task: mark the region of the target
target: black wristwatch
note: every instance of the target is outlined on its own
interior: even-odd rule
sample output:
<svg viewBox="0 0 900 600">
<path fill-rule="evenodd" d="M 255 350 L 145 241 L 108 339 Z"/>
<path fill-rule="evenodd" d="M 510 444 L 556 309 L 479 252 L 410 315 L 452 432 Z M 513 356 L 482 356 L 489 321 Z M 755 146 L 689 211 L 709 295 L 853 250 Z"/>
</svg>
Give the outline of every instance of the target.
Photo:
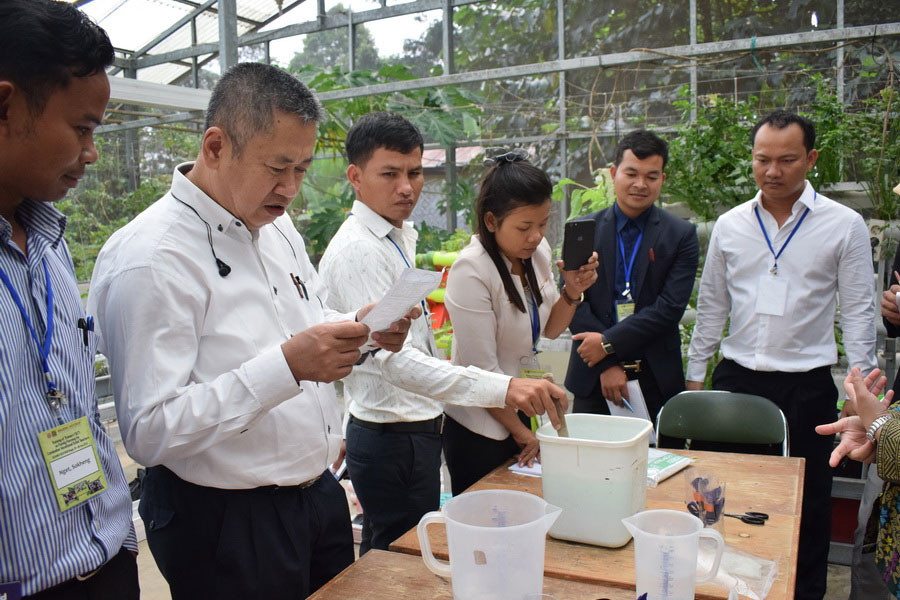
<svg viewBox="0 0 900 600">
<path fill-rule="evenodd" d="M 605 352 L 609 355 L 614 354 L 615 352 L 613 345 L 604 338 L 602 338 L 602 340 L 601 344 Z"/>
</svg>

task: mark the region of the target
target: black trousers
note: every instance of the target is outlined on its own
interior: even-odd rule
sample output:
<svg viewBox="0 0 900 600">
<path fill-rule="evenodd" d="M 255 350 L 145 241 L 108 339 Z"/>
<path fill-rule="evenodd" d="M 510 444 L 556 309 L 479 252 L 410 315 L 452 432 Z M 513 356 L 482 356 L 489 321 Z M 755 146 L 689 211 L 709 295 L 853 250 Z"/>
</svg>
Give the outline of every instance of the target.
<svg viewBox="0 0 900 600">
<path fill-rule="evenodd" d="M 149 546 L 159 568 L 169 585 L 174 600 L 194 600 L 198 598 L 280 600 L 302 600 L 353 562 L 354 558 L 351 523 L 345 491 L 327 470 L 314 485 L 305 488 L 268 486 L 263 488 L 230 490 L 200 486 L 181 479 L 165 467 L 159 466 L 147 469 L 139 510 L 146 527 Z"/>
<path fill-rule="evenodd" d="M 440 500 L 440 469 L 441 437 L 439 433 L 406 433 L 374 430 L 363 427 L 351 419 L 347 427 L 346 444 L 346 458 L 351 481 L 363 510 L 363 523 L 360 556 L 370 549 L 388 550 L 389 544 L 415 526 L 424 514 L 438 509 Z"/>
<path fill-rule="evenodd" d="M 140 596 L 136 558 L 130 551 L 123 547 L 119 552 L 97 571 L 94 575 L 83 581 L 74 578 L 50 588 L 26 597 L 30 600 L 137 600 Z"/>
<path fill-rule="evenodd" d="M 795 599 L 821 600 L 826 592 L 827 560 L 830 542 L 832 470 L 828 463 L 834 440 L 833 436 L 821 436 L 815 432 L 815 426 L 834 421 L 836 417 L 835 405 L 838 393 L 833 381 L 829 366 L 802 373 L 764 372 L 750 370 L 728 359 L 723 359 L 714 370 L 712 382 L 713 389 L 755 394 L 773 401 L 784 413 L 788 424 L 791 456 L 806 458 L 803 488 L 803 497 L 797 565 Z"/>
<path fill-rule="evenodd" d="M 494 469 L 503 464 L 519 451 L 519 447 L 511 435 L 503 440 L 497 440 L 474 433 L 451 418 L 445 415 L 442 443 L 445 458 L 451 480 L 452 495 L 457 496 Z"/>
<path fill-rule="evenodd" d="M 637 379 L 640 384 L 648 410 L 651 421 L 655 424 L 656 417 L 660 409 L 668 398 L 663 398 L 655 378 L 647 363 L 643 360 L 641 373 L 633 374 L 627 372 L 629 380 Z M 582 397 L 576 396 L 573 403 L 573 412 L 580 413 L 603 414 L 610 415 L 607 403 L 603 396 L 599 378 L 591 397 Z"/>
</svg>

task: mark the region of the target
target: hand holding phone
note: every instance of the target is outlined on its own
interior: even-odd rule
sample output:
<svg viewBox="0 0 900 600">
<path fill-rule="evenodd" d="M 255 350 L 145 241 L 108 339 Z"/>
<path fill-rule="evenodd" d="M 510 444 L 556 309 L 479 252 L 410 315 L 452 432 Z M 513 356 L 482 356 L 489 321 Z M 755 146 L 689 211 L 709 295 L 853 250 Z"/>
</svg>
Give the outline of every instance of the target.
<svg viewBox="0 0 900 600">
<path fill-rule="evenodd" d="M 566 223 L 565 228 L 563 248 L 563 255 L 564 269 L 568 271 L 576 270 L 588 262 L 594 250 L 594 234 L 596 226 L 594 220 L 574 220 Z"/>
</svg>

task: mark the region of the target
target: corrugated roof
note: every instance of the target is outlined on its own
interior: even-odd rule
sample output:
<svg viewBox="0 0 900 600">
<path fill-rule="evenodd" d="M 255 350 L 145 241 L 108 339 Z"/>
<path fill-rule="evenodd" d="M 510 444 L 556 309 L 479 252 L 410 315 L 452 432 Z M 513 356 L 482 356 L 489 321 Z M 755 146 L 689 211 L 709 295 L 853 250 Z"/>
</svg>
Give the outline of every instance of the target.
<svg viewBox="0 0 900 600">
<path fill-rule="evenodd" d="M 194 11 L 204 0 L 88 0 L 79 7 L 107 31 L 116 49 L 132 52 L 142 49 L 179 20 Z M 240 0 L 236 3 L 238 16 L 237 29 L 239 36 L 262 28 L 262 24 L 281 15 L 284 5 L 291 5 L 293 0 Z M 218 43 L 219 38 L 217 4 L 196 17 L 197 44 Z M 175 64 L 169 64 L 138 70 L 138 79 L 160 83 L 169 83 L 189 71 L 189 67 Z M 176 31 L 148 50 L 147 54 L 160 54 L 191 46 L 191 27 L 188 21 Z M 66 0 L 73 3 L 78 0 Z"/>
</svg>

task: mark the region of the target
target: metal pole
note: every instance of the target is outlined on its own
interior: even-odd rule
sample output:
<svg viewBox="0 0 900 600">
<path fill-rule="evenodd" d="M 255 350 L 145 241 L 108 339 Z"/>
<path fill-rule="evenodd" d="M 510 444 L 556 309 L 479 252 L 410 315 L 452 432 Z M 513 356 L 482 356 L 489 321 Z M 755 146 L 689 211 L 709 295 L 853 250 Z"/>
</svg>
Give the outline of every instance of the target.
<svg viewBox="0 0 900 600">
<path fill-rule="evenodd" d="M 124 158 L 126 163 L 127 183 L 127 191 L 132 192 L 137 189 L 140 184 L 140 171 L 138 162 L 140 154 L 138 146 L 139 142 L 137 129 L 129 129 L 124 132 Z M 124 70 L 123 74 L 126 78 L 135 79 L 137 76 L 136 69 L 129 68 Z"/>
<path fill-rule="evenodd" d="M 264 58 L 265 62 L 267 65 L 271 65 L 271 60 L 270 43 L 271 42 L 267 41 L 264 44 Z"/>
<path fill-rule="evenodd" d="M 691 122 L 695 122 L 697 118 L 698 88 L 697 66 L 694 60 L 690 67 L 690 81 L 692 105 L 690 117 Z M 697 43 L 697 11 L 696 0 L 690 0 L 690 44 L 693 48 Z M 707 42 L 713 41 L 711 40 L 704 40 Z"/>
<path fill-rule="evenodd" d="M 836 92 L 838 100 L 843 104 L 845 103 L 844 92 L 844 47 L 839 47 L 836 52 L 837 71 L 836 84 Z M 836 0 L 837 18 L 837 29 L 844 29 L 844 0 Z"/>
<path fill-rule="evenodd" d="M 237 17 L 236 0 L 219 0 L 218 4 L 219 6 L 219 57 L 221 69 L 223 73 L 229 68 L 237 63 L 238 59 L 237 30 Z"/>
<path fill-rule="evenodd" d="M 450 195 L 447 200 L 447 227 L 450 232 L 454 232 L 457 227 L 457 218 L 456 211 L 452 201 L 457 188 L 456 143 L 449 143 L 446 149 L 445 171 L 447 188 Z M 454 11 L 451 0 L 443 0 L 442 41 L 443 68 L 445 76 L 454 72 L 454 50 L 453 19 Z"/>
<path fill-rule="evenodd" d="M 558 75 L 559 79 L 558 100 L 559 106 L 559 139 L 560 165 L 559 170 L 561 178 L 568 178 L 567 133 L 567 84 L 565 71 L 560 71 Z M 566 57 L 565 36 L 565 0 L 557 0 L 557 18 L 558 58 L 563 61 Z M 570 209 L 568 194 L 565 194 L 559 210 L 556 242 L 563 239 L 565 221 Z"/>
<path fill-rule="evenodd" d="M 193 86 L 195 89 L 199 89 L 199 78 L 198 57 L 193 56 L 191 65 L 191 74 Z M 190 23 L 191 27 L 191 45 L 194 46 L 197 44 L 197 34 L 196 19 L 191 19 Z"/>
<path fill-rule="evenodd" d="M 348 9 L 347 16 L 348 14 L 348 71 L 355 71 L 355 48 L 356 44 L 355 35 L 355 26 L 353 22 L 352 10 Z"/>
</svg>

